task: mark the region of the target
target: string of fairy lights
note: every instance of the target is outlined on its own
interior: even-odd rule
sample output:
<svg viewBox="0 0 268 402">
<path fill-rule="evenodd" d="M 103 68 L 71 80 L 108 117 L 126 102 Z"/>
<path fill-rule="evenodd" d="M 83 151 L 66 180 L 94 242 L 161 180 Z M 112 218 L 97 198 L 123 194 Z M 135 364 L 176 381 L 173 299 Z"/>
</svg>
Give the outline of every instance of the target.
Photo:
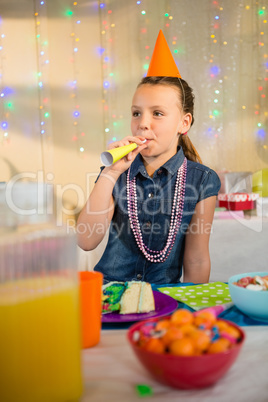
<svg viewBox="0 0 268 402">
<path fill-rule="evenodd" d="M 45 1 L 36 1 L 34 5 L 35 33 L 36 43 L 37 71 L 36 75 L 37 77 L 38 94 L 39 108 L 39 131 L 42 139 L 51 137 L 51 126 L 50 97 L 49 93 L 50 93 L 48 81 L 49 67 L 50 62 L 48 52 L 47 20 L 47 7 Z"/>
<path fill-rule="evenodd" d="M 146 75 L 148 69 L 153 49 L 153 46 L 148 43 L 148 35 L 149 21 L 148 16 L 147 18 L 148 13 L 147 9 L 141 0 L 136 1 L 138 14 L 140 17 L 139 21 L 140 29 L 143 39 L 140 54 L 141 52 L 141 61 L 142 65 L 143 75 Z M 170 13 L 170 5 L 168 1 L 165 1 L 165 7 L 166 11 L 160 17 L 161 21 L 160 25 L 165 27 L 167 31 L 172 25 L 173 16 Z M 176 47 L 177 41 L 177 37 L 173 35 L 172 39 L 172 43 L 173 47 L 171 49 L 174 54 L 175 63 L 177 61 L 176 56 L 179 51 Z"/>
<path fill-rule="evenodd" d="M 142 1 L 136 1 L 136 5 L 137 5 L 136 9 L 138 14 L 138 24 L 141 37 L 139 52 L 140 54 L 141 66 L 143 74 L 144 75 L 145 75 L 148 69 L 150 60 L 151 50 L 150 46 L 148 42 L 148 33 L 147 24 L 146 22 L 148 17 L 147 16 L 147 10 Z"/>
<path fill-rule="evenodd" d="M 71 29 L 70 38 L 71 42 L 72 54 L 70 60 L 71 65 L 72 64 L 72 69 L 73 75 L 70 81 L 70 97 L 73 101 L 72 118 L 73 131 L 71 141 L 76 144 L 76 148 L 81 156 L 84 156 L 85 150 L 85 138 L 86 134 L 81 125 L 81 115 L 79 97 L 79 89 L 80 85 L 79 83 L 78 64 L 77 57 L 79 52 L 80 36 L 80 27 L 82 23 L 81 19 L 78 15 L 77 9 L 79 5 L 75 0 L 65 12 L 65 16 L 69 19 L 71 19 Z"/>
<path fill-rule="evenodd" d="M 5 42 L 6 36 L 4 32 L 3 23 L 1 16 L 0 17 L 0 112 L 0 125 L 1 129 L 0 142 L 2 144 L 9 144 L 10 140 L 9 129 L 9 125 L 10 115 L 14 108 L 13 103 L 11 98 L 14 91 L 9 87 L 5 86 L 4 78 L 4 74 L 5 48 Z"/>
<path fill-rule="evenodd" d="M 267 46 L 265 48 L 265 44 L 267 45 L 268 29 L 268 9 L 267 2 L 263 1 L 261 6 L 259 1 L 258 4 L 257 10 L 258 18 L 258 43 L 259 57 L 262 61 L 260 70 L 258 73 L 259 78 L 257 83 L 258 87 L 258 101 L 255 107 L 255 115 L 256 133 L 259 141 L 261 142 L 267 156 L 268 156 L 268 104 L 267 100 L 268 88 L 268 53 L 266 53 Z M 251 6 L 246 6 L 246 10 L 249 11 Z"/>
<path fill-rule="evenodd" d="M 220 67 L 220 58 L 221 46 L 227 46 L 227 41 L 222 38 L 222 23 L 223 1 L 213 0 L 210 5 L 211 15 L 210 30 L 208 31 L 210 43 L 209 66 L 209 83 L 210 91 L 208 92 L 209 106 L 208 115 L 210 122 L 207 132 L 208 136 L 217 139 L 222 132 L 223 128 L 222 118 L 223 102 L 223 85 L 224 79 L 222 71 Z"/>
<path fill-rule="evenodd" d="M 99 12 L 100 34 L 100 47 L 98 48 L 98 52 L 101 59 L 102 73 L 102 93 L 103 115 L 105 138 L 106 144 L 113 141 L 117 140 L 117 130 L 120 123 L 120 118 L 124 117 L 117 112 L 115 104 L 116 87 L 115 72 L 115 59 L 114 54 L 115 34 L 114 36 L 115 29 L 115 25 L 113 17 L 113 11 L 108 2 L 99 1 Z"/>
</svg>

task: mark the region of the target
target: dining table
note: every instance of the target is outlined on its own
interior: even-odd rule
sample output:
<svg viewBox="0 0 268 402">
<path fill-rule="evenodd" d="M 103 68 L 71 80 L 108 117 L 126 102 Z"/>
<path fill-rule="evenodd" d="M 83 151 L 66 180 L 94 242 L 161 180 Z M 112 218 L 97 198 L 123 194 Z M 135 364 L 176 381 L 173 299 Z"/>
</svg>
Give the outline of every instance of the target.
<svg viewBox="0 0 268 402">
<path fill-rule="evenodd" d="M 245 333 L 245 340 L 237 359 L 226 374 L 212 386 L 196 389 L 180 389 L 167 386 L 157 382 L 139 361 L 131 347 L 127 338 L 128 329 L 134 322 L 119 323 L 115 322 L 109 323 L 103 322 L 101 333 L 100 342 L 93 347 L 82 350 L 82 368 L 84 387 L 80 402 L 87 402 L 122 401 L 131 402 L 143 400 L 163 402 L 167 401 L 194 402 L 268 402 L 268 322 L 256 321 L 245 315 L 233 305 L 218 316 L 239 325 Z M 192 310 L 188 305 L 178 301 L 177 308 L 186 308 Z M 192 284 L 173 284 L 177 287 L 190 285 Z M 154 290 L 159 291 L 161 287 L 152 285 Z"/>
</svg>

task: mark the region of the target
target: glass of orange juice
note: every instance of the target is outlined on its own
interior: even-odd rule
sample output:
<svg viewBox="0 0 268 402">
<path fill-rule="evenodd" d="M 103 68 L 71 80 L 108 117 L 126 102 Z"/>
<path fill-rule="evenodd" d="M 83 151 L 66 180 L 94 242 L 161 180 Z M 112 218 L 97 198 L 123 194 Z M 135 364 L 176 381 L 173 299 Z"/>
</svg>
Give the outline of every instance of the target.
<svg viewBox="0 0 268 402">
<path fill-rule="evenodd" d="M 0 237 L 0 393 L 0 401 L 15 402 L 22 401 L 33 402 L 78 401 L 82 393 L 82 382 L 80 352 L 81 348 L 80 318 L 79 311 L 79 292 L 76 267 L 76 239 L 74 235 L 67 235 L 63 230 L 50 228 L 38 231 L 34 230 L 24 233 L 11 233 Z"/>
</svg>

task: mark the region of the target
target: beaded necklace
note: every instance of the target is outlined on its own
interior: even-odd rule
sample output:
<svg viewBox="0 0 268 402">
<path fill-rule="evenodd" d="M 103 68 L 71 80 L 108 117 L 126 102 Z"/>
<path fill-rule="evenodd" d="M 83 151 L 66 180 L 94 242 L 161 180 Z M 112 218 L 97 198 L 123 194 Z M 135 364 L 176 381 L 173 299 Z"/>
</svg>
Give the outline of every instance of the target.
<svg viewBox="0 0 268 402">
<path fill-rule="evenodd" d="M 187 166 L 187 160 L 186 157 L 178 170 L 175 186 L 171 217 L 169 231 L 165 247 L 161 250 L 152 250 L 144 244 L 143 238 L 138 217 L 136 182 L 136 176 L 131 180 L 129 179 L 130 173 L 130 169 L 128 170 L 127 179 L 127 191 L 128 213 L 131 228 L 137 244 L 147 260 L 154 263 L 163 262 L 167 259 L 174 245 L 177 233 L 181 224 L 184 203 L 185 189 Z"/>
</svg>

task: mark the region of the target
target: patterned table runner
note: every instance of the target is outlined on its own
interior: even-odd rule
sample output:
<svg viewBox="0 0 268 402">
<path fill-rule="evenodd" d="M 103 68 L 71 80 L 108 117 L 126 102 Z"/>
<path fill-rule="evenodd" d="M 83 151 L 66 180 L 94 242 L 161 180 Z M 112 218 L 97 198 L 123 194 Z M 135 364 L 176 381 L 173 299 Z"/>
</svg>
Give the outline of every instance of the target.
<svg viewBox="0 0 268 402">
<path fill-rule="evenodd" d="M 190 286 L 172 287 L 159 287 L 158 290 L 187 305 L 193 309 L 198 310 L 203 308 L 208 307 L 230 303 L 232 300 L 229 291 L 228 284 L 221 282 L 210 283 Z"/>
</svg>

